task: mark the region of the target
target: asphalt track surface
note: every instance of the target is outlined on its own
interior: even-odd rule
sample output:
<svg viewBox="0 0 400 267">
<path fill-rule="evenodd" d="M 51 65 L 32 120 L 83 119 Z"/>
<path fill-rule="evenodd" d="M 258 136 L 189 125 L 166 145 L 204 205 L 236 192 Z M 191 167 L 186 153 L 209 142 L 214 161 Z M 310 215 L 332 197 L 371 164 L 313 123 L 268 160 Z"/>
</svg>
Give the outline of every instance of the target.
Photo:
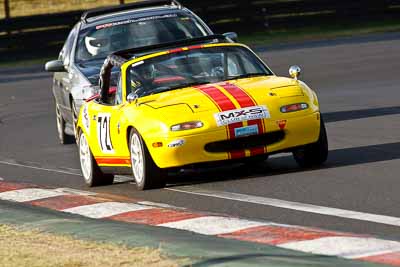
<svg viewBox="0 0 400 267">
<path fill-rule="evenodd" d="M 302 79 L 317 91 L 326 123 L 330 145 L 329 159 L 323 167 L 309 170 L 299 169 L 290 154 L 272 157 L 264 164 L 253 167 L 245 166 L 230 166 L 219 169 L 194 171 L 172 177 L 166 189 L 138 192 L 130 181 L 120 181 L 111 186 L 87 189 L 80 174 L 77 149 L 75 145 L 60 145 L 57 139 L 53 96 L 50 89 L 52 81 L 50 76 L 38 68 L 0 69 L 0 178 L 11 182 L 27 182 L 46 186 L 67 187 L 120 195 L 202 211 L 216 212 L 246 218 L 365 234 L 373 234 L 392 239 L 400 239 L 400 227 L 393 225 L 388 225 L 385 220 L 374 222 L 368 221 L 371 214 L 389 216 L 395 221 L 400 222 L 400 103 L 400 38 L 391 35 L 377 39 L 351 39 L 340 42 L 325 42 L 317 44 L 273 48 L 264 50 L 261 55 L 276 74 L 287 76 L 287 68 L 294 63 L 303 68 Z M 330 207 L 358 213 L 358 220 L 324 214 Z M 271 204 L 270 198 L 279 202 L 292 201 L 290 208 Z M 312 213 L 301 208 L 305 203 L 318 206 Z M 237 192 L 241 197 L 255 201 L 240 201 L 228 198 Z M 201 190 L 201 194 L 192 194 Z"/>
</svg>

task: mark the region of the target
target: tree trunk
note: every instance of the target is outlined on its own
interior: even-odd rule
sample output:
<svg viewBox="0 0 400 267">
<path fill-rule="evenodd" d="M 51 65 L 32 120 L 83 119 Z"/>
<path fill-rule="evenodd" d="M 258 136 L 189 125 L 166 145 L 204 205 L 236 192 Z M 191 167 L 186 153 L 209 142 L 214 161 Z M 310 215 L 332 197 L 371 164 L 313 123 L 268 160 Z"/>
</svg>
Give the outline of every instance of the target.
<svg viewBox="0 0 400 267">
<path fill-rule="evenodd" d="M 9 0 L 4 0 L 4 7 L 5 15 L 5 19 L 9 19 L 10 17 L 10 11 L 9 4 Z"/>
</svg>

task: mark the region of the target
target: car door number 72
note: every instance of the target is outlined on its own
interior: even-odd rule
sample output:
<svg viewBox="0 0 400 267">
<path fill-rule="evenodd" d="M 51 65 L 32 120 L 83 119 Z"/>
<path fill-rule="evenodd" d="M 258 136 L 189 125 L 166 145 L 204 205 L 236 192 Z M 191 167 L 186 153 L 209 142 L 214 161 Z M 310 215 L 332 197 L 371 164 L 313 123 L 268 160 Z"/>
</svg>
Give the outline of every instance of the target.
<svg viewBox="0 0 400 267">
<path fill-rule="evenodd" d="M 98 114 L 97 123 L 97 130 L 100 147 L 103 153 L 114 153 L 114 151 L 111 140 L 110 135 L 110 121 L 111 115 L 106 113 L 101 113 L 103 114 Z"/>
</svg>

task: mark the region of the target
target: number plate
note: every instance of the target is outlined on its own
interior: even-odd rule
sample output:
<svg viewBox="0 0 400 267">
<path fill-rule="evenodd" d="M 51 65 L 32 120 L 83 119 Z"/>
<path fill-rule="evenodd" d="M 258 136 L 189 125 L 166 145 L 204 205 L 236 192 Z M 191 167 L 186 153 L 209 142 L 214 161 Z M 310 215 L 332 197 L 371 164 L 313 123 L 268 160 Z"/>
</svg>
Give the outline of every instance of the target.
<svg viewBox="0 0 400 267">
<path fill-rule="evenodd" d="M 256 125 L 250 125 L 252 126 L 248 126 L 237 128 L 234 129 L 235 133 L 235 137 L 239 137 L 253 135 L 257 135 L 259 133 L 258 130 L 258 126 Z"/>
</svg>

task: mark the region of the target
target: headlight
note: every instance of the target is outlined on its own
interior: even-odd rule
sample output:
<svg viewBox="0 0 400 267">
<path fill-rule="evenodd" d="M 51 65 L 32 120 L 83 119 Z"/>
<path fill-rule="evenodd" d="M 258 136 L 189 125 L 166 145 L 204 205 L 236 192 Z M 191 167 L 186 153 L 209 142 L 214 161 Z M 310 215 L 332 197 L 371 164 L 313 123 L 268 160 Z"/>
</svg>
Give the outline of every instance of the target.
<svg viewBox="0 0 400 267">
<path fill-rule="evenodd" d="M 204 124 L 202 122 L 198 121 L 193 121 L 191 122 L 187 122 L 178 124 L 171 126 L 171 131 L 176 131 L 189 130 L 203 127 Z"/>
<path fill-rule="evenodd" d="M 309 107 L 307 103 L 295 103 L 297 104 L 293 104 L 282 106 L 280 109 L 280 111 L 283 113 L 293 112 L 307 109 Z"/>
</svg>

